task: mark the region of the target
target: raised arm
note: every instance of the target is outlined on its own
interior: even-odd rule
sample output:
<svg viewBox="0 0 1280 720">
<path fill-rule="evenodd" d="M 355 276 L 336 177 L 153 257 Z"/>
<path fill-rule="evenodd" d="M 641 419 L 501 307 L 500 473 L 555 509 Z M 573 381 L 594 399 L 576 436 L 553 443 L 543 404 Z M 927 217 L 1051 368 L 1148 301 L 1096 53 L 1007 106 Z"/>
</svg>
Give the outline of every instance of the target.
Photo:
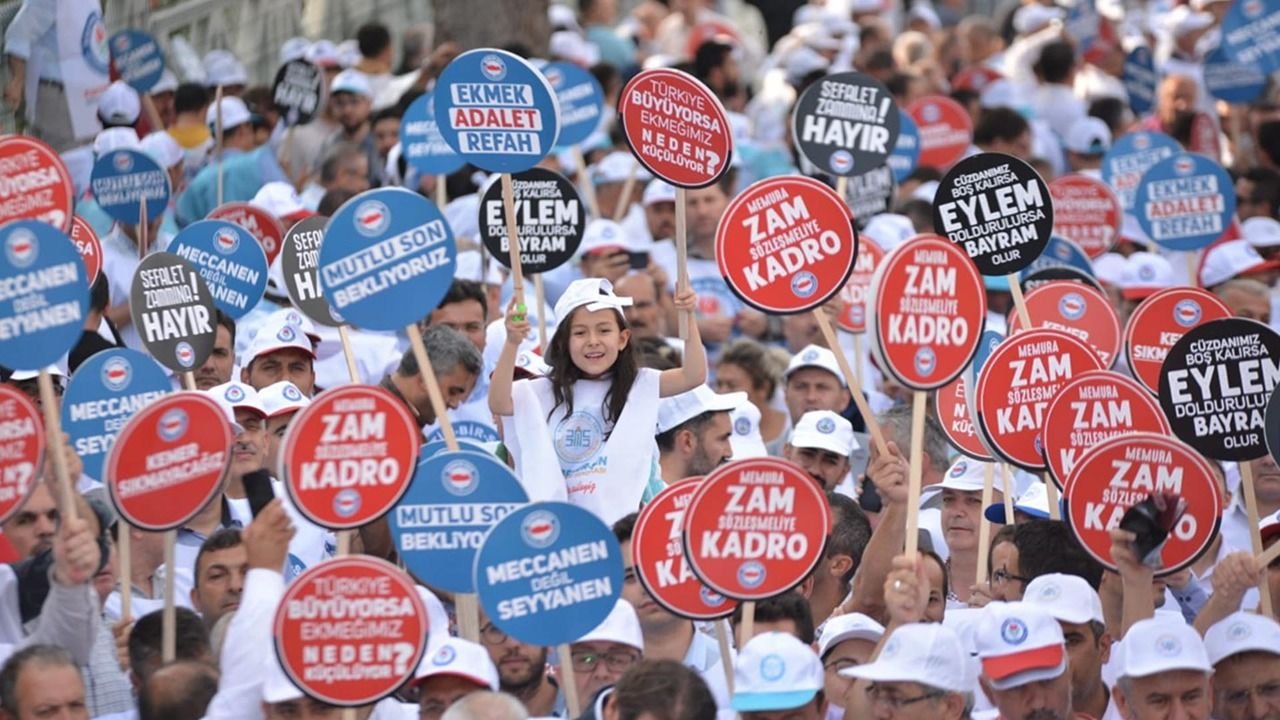
<svg viewBox="0 0 1280 720">
<path fill-rule="evenodd" d="M 708 364 L 705 350 L 697 323 L 691 320 L 688 324 L 689 331 L 684 347 L 682 368 L 663 371 L 660 377 L 660 397 L 668 397 L 692 390 L 707 381 Z M 696 304 L 697 296 L 690 288 L 676 294 L 674 301 L 677 312 L 692 312 Z"/>
<path fill-rule="evenodd" d="M 516 315 L 519 299 L 513 298 L 508 305 L 504 319 L 506 330 L 506 339 L 490 381 L 489 394 L 489 409 L 495 416 L 512 416 L 514 412 L 512 393 L 513 376 L 520 343 L 527 337 L 530 327 L 527 315 Z"/>
</svg>

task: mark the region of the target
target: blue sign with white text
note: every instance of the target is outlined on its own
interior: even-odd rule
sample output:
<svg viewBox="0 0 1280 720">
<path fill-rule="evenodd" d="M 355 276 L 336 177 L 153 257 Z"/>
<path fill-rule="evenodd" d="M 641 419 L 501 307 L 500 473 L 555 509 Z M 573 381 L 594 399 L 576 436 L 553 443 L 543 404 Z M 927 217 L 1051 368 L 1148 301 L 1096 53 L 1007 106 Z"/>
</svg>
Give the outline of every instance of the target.
<svg viewBox="0 0 1280 720">
<path fill-rule="evenodd" d="M 91 172 L 90 187 L 92 195 L 100 207 L 117 222 L 137 226 L 140 221 L 141 205 L 145 200 L 147 216 L 152 223 L 160 218 L 167 207 L 171 191 L 169 173 L 147 154 L 136 150 L 119 149 L 107 153 L 97 159 Z"/>
<path fill-rule="evenodd" d="M 558 144 L 562 146 L 579 145 L 600 127 L 604 106 L 604 93 L 599 83 L 592 74 L 585 69 L 569 62 L 552 62 L 543 66 L 540 71 L 548 81 L 558 100 L 560 129 Z"/>
<path fill-rule="evenodd" d="M 510 469 L 488 453 L 466 450 L 457 452 L 443 452 L 419 461 L 409 489 L 387 517 L 396 548 L 407 569 L 425 584 L 456 593 L 470 593 L 475 591 L 472 571 L 476 554 L 489 530 L 507 515 L 529 503 L 527 493 Z"/>
<path fill-rule="evenodd" d="M 620 547 L 611 529 L 591 511 L 563 502 L 541 502 L 528 505 L 507 515 L 489 533 L 475 559 L 474 584 L 485 613 L 497 627 L 525 644 L 551 646 L 575 641 L 607 618 L 621 596 L 623 567 Z"/>
<path fill-rule="evenodd" d="M 147 93 L 158 83 L 165 69 L 165 63 L 163 53 L 156 39 L 144 31 L 133 29 L 127 29 L 115 33 L 111 38 L 109 43 L 114 66 L 121 80 L 140 93 Z"/>
<path fill-rule="evenodd" d="M 1135 131 L 1126 134 L 1117 139 L 1103 157 L 1101 171 L 1103 181 L 1112 188 L 1126 212 L 1133 212 L 1135 192 L 1144 173 L 1156 163 L 1181 151 L 1181 146 L 1171 137 L 1163 133 L 1151 131 Z"/>
<path fill-rule="evenodd" d="M 467 441 L 477 444 L 499 442 L 500 438 L 495 428 L 487 424 L 471 420 L 453 421 L 452 426 L 456 437 L 460 442 Z M 443 440 L 443 433 L 442 429 L 436 429 L 426 437 L 428 442 L 439 441 Z"/>
<path fill-rule="evenodd" d="M 1091 277 L 1094 275 L 1092 264 L 1086 253 L 1074 242 L 1060 235 L 1052 235 L 1041 254 L 1036 259 L 1019 273 L 1019 279 L 1024 280 L 1031 275 L 1044 269 L 1063 266 L 1077 269 Z"/>
<path fill-rule="evenodd" d="M 32 220 L 19 220 L 0 226 L 0 330 L 0 364 L 15 370 L 40 370 L 57 361 L 72 348 L 81 337 L 89 304 L 89 284 L 84 263 L 73 242 L 61 231 L 43 222 Z"/>
<path fill-rule="evenodd" d="M 1143 115 L 1149 112 L 1155 104 L 1155 92 L 1159 76 L 1156 72 L 1153 55 L 1147 47 L 1140 45 L 1126 55 L 1122 70 L 1122 80 L 1129 97 L 1129 105 L 1135 115 Z"/>
<path fill-rule="evenodd" d="M 1266 86 L 1267 77 L 1257 64 L 1239 64 L 1229 58 L 1221 46 L 1209 52 L 1205 57 L 1203 65 L 1204 80 L 1209 93 L 1216 98 L 1232 104 L 1248 104 L 1260 98 Z"/>
<path fill-rule="evenodd" d="M 447 175 L 461 168 L 466 162 L 442 137 L 437 124 L 434 109 L 434 93 L 428 92 L 413 101 L 406 110 L 400 125 L 400 139 L 403 156 L 410 166 L 425 175 Z"/>
<path fill-rule="evenodd" d="M 1235 209 L 1235 194 L 1231 177 L 1223 167 L 1206 156 L 1193 153 L 1181 153 L 1158 162 L 1143 175 L 1135 196 L 1134 212 L 1144 232 L 1158 245 L 1166 250 L 1191 251 L 1206 247 L 1220 237 L 1229 228 Z"/>
<path fill-rule="evenodd" d="M 1237 0 L 1231 6 L 1222 20 L 1221 33 L 1221 45 L 1228 57 L 1236 63 L 1244 65 L 1257 65 L 1266 75 L 1280 70 L 1280 34 L 1277 30 L 1280 25 L 1280 0 Z"/>
<path fill-rule="evenodd" d="M 918 127 L 909 114 L 899 109 L 900 122 L 899 129 L 899 134 L 894 147 L 886 161 L 893 172 L 896 183 L 902 183 L 913 172 L 917 165 L 920 151 L 920 141 Z"/>
<path fill-rule="evenodd" d="M 219 220 L 202 220 L 187 226 L 175 238 L 167 250 L 190 263 L 205 280 L 213 297 L 216 307 L 234 319 L 239 319 L 258 304 L 266 290 L 268 267 L 264 252 L 254 237 L 242 228 L 230 222 Z"/>
<path fill-rule="evenodd" d="M 61 408 L 61 420 L 64 431 L 68 433 L 73 448 L 82 460 L 85 475 L 102 481 L 103 464 L 119 432 L 134 414 L 173 389 L 167 372 L 152 358 L 138 351 L 126 348 L 111 348 L 97 353 L 82 363 L 73 375 L 66 389 Z"/>
</svg>

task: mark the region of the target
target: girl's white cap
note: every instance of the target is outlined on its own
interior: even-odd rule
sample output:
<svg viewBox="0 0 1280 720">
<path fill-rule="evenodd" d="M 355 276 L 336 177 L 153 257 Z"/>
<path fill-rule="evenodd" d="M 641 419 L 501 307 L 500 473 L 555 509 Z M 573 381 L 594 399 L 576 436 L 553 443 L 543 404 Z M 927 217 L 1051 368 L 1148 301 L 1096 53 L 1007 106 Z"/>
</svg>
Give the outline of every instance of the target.
<svg viewBox="0 0 1280 720">
<path fill-rule="evenodd" d="M 563 322 L 575 309 L 585 306 L 590 312 L 610 308 L 619 309 L 633 305 L 630 297 L 618 297 L 614 293 L 612 284 L 605 278 L 586 278 L 572 282 L 556 302 L 554 309 L 554 316 Z"/>
</svg>

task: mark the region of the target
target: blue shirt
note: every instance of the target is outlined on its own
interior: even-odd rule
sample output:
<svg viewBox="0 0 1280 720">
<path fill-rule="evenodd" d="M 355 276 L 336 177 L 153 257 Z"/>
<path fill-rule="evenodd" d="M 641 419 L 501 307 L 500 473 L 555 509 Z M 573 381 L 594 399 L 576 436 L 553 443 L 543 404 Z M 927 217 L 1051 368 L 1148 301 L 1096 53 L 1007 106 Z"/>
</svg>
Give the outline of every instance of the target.
<svg viewBox="0 0 1280 720">
<path fill-rule="evenodd" d="M 246 202 L 252 199 L 263 185 L 270 182 L 289 182 L 269 146 L 265 145 L 249 152 L 225 151 L 222 164 L 223 186 L 223 202 Z M 179 228 L 205 218 L 217 205 L 218 163 L 212 160 L 196 177 L 178 199 L 175 219 Z"/>
</svg>

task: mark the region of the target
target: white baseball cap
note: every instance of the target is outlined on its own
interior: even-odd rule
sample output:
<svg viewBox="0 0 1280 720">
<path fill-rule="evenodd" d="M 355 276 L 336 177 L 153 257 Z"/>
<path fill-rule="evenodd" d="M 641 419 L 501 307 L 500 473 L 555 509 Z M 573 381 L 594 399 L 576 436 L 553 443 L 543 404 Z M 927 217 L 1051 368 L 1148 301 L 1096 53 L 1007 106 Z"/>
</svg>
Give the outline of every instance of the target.
<svg viewBox="0 0 1280 720">
<path fill-rule="evenodd" d="M 851 423 L 846 419 L 833 411 L 811 411 L 803 414 L 794 427 L 787 443 L 796 448 L 811 448 L 825 450 L 847 458 L 858 446 Z"/>
<path fill-rule="evenodd" d="M 842 670 L 840 675 L 877 682 L 914 682 L 951 692 L 969 692 L 974 686 L 969 667 L 969 658 L 959 637 L 954 630 L 939 623 L 913 623 L 900 626 L 891 633 L 877 658 L 871 663 Z"/>
<path fill-rule="evenodd" d="M 611 220 L 602 218 L 597 218 L 590 221 L 584 229 L 583 239 L 577 251 L 578 257 L 583 257 L 589 254 L 611 249 L 615 250 L 626 251 L 630 249 L 626 231 L 620 224 Z"/>
<path fill-rule="evenodd" d="M 1014 14 L 1012 22 L 1015 32 L 1021 35 L 1030 34 L 1042 28 L 1051 22 L 1064 19 L 1065 11 L 1056 7 L 1050 7 L 1037 3 L 1032 3 L 1020 7 Z"/>
<path fill-rule="evenodd" d="M 636 182 L 646 182 L 652 177 L 637 161 L 631 152 L 615 151 L 603 157 L 591 170 L 591 181 L 596 185 L 625 182 L 635 169 Z"/>
<path fill-rule="evenodd" d="M 291 382 L 286 380 L 274 383 L 265 387 L 257 394 L 267 418 L 271 418 L 305 409 L 312 401 L 304 394 Z"/>
<path fill-rule="evenodd" d="M 296 36 L 288 39 L 282 44 L 279 53 L 279 59 L 281 64 L 304 58 L 311 45 L 311 41 L 304 37 Z"/>
<path fill-rule="evenodd" d="M 304 59 L 321 68 L 332 68 L 339 65 L 339 56 L 336 45 L 328 40 L 318 40 L 310 45 L 304 55 Z"/>
<path fill-rule="evenodd" d="M 1262 248 L 1280 246 L 1280 222 L 1270 217 L 1260 216 L 1247 219 L 1240 223 L 1240 229 L 1243 239 L 1256 248 Z"/>
<path fill-rule="evenodd" d="M 1112 134 L 1106 123 L 1097 117 L 1087 116 L 1078 119 L 1069 127 L 1065 142 L 1066 149 L 1071 152 L 1083 155 L 1100 155 L 1105 153 L 1110 149 L 1112 141 Z"/>
<path fill-rule="evenodd" d="M 811 367 L 823 369 L 833 374 L 841 385 L 845 387 L 845 380 L 834 353 L 829 349 L 813 345 L 808 345 L 791 358 L 784 377 L 789 378 L 793 373 L 801 369 Z"/>
<path fill-rule="evenodd" d="M 1210 247 L 1200 270 L 1200 280 L 1203 287 L 1212 287 L 1238 276 L 1273 269 L 1280 268 L 1280 261 L 1264 259 L 1248 240 L 1233 240 Z"/>
<path fill-rule="evenodd" d="M 424 654 L 417 668 L 412 683 L 416 685 L 433 676 L 449 676 L 458 677 L 471 682 L 482 688 L 487 688 L 496 692 L 499 688 L 499 675 L 486 649 L 479 644 L 460 638 L 450 636 L 433 646 L 432 651 Z"/>
<path fill-rule="evenodd" d="M 903 215 L 892 213 L 881 213 L 872 217 L 861 234 L 870 238 L 885 252 L 889 252 L 908 240 L 916 234 L 914 226 L 909 218 Z M 933 198 L 928 198 L 931 203 Z"/>
<path fill-rule="evenodd" d="M 630 602 L 620 598 L 603 622 L 573 642 L 610 642 L 624 644 L 644 653 L 644 643 L 643 636 L 636 612 Z"/>
<path fill-rule="evenodd" d="M 333 79 L 330 85 L 330 94 L 333 95 L 344 92 L 362 96 L 371 100 L 373 95 L 368 76 L 358 70 L 348 69 L 340 72 Z"/>
<path fill-rule="evenodd" d="M 1176 285 L 1171 264 L 1165 257 L 1151 252 L 1135 252 L 1127 258 L 1124 270 L 1121 275 L 1120 284 L 1123 296 L 1128 299 L 1142 299 L 1166 288 Z"/>
<path fill-rule="evenodd" d="M 140 149 L 158 163 L 161 167 L 166 169 L 173 168 L 184 160 L 185 156 L 184 150 L 168 132 L 160 130 L 151 133 L 140 141 Z"/>
<path fill-rule="evenodd" d="M 1047 489 L 1043 481 L 1033 481 L 1022 494 L 1017 497 L 1013 505 L 1016 512 L 1021 512 L 1038 519 L 1046 519 L 1050 517 Z M 1002 501 L 991 504 L 984 510 L 984 514 L 988 521 L 998 524 L 1009 524 L 1013 519 L 1006 518 L 1004 505 Z"/>
<path fill-rule="evenodd" d="M 1142 228 L 1136 217 L 1131 213 L 1124 213 L 1119 238 L 1125 240 L 1150 248 L 1153 244 L 1149 237 Z"/>
<path fill-rule="evenodd" d="M 1119 677 L 1139 678 L 1177 670 L 1199 671 L 1209 673 L 1213 671 L 1204 643 L 1199 634 L 1176 613 L 1157 613 L 1152 617 L 1133 623 L 1123 638 Z"/>
<path fill-rule="evenodd" d="M 661 399 L 659 403 L 657 425 L 657 433 L 661 434 L 673 429 L 707 412 L 730 412 L 748 402 L 748 395 L 744 392 L 736 392 L 724 394 L 715 393 L 708 385 L 702 384 L 692 390 L 673 396 Z"/>
<path fill-rule="evenodd" d="M 649 182 L 645 188 L 642 198 L 642 204 L 646 207 L 665 202 L 675 203 L 676 197 L 676 189 L 671 185 L 660 179 L 654 179 Z"/>
<path fill-rule="evenodd" d="M 216 49 L 208 52 L 204 57 L 203 64 L 205 72 L 205 85 L 209 87 L 243 85 L 248 84 L 248 76 L 244 66 L 230 51 L 223 49 Z"/>
<path fill-rule="evenodd" d="M 247 409 L 255 412 L 265 418 L 267 413 L 256 390 L 246 384 L 234 380 L 211 388 L 206 391 L 220 406 L 229 411 L 229 416 L 234 417 L 234 411 L 238 409 Z"/>
<path fill-rule="evenodd" d="M 115 125 L 132 125 L 138 121 L 141 108 L 139 93 L 123 81 L 117 80 L 109 85 L 105 91 L 99 96 L 98 115 L 103 121 Z"/>
<path fill-rule="evenodd" d="M 1124 272 L 1127 262 L 1126 258 L 1118 253 L 1106 252 L 1091 261 L 1095 278 L 1104 285 L 1119 287 L 1122 285 Z"/>
<path fill-rule="evenodd" d="M 251 121 L 251 114 L 243 100 L 234 96 L 226 96 L 221 99 L 220 103 L 211 103 L 206 111 L 206 123 L 212 128 L 216 127 L 217 119 L 217 109 L 220 105 L 222 109 L 222 126 L 224 131 L 234 128 Z"/>
<path fill-rule="evenodd" d="M 42 370 L 20 369 L 13 369 L 8 378 L 9 382 L 19 382 L 37 379 Z M 56 363 L 43 368 L 56 382 L 62 382 L 67 379 L 67 375 Z"/>
<path fill-rule="evenodd" d="M 832 617 L 823 625 L 821 634 L 818 640 L 819 645 L 818 654 L 819 658 L 825 658 L 827 652 L 843 641 L 853 639 L 860 639 L 874 643 L 878 643 L 884 634 L 885 628 L 875 620 L 861 613 L 848 613 Z"/>
<path fill-rule="evenodd" d="M 944 475 L 943 480 L 937 487 L 941 489 L 948 489 L 966 492 L 980 492 L 984 489 L 985 481 L 985 468 L 991 464 L 964 457 L 960 457 L 952 464 Z"/>
<path fill-rule="evenodd" d="M 752 402 L 745 402 L 730 412 L 733 432 L 730 438 L 730 442 L 735 460 L 765 457 L 769 455 L 767 447 L 764 442 L 760 430 L 761 412 Z"/>
<path fill-rule="evenodd" d="M 314 360 L 315 353 L 310 340 L 300 326 L 293 323 L 276 320 L 265 324 L 258 331 L 241 358 L 241 367 L 247 367 L 257 358 L 270 353 L 290 348 L 303 351 Z"/>
<path fill-rule="evenodd" d="M 1194 9 L 1188 5 L 1179 5 L 1170 10 L 1165 17 L 1169 32 L 1175 39 L 1192 32 L 1208 28 L 1213 25 L 1215 20 L 1212 14 Z"/>
<path fill-rule="evenodd" d="M 167 68 L 163 70 L 159 79 L 149 92 L 152 96 L 163 93 L 176 91 L 179 83 L 176 77 L 172 71 Z"/>
<path fill-rule="evenodd" d="M 995 690 L 1007 690 L 1031 683 L 1058 677 L 1067 670 L 1067 658 L 1063 633 L 1058 621 L 1040 607 L 1024 602 L 990 602 L 983 610 L 978 620 L 975 638 L 983 674 Z"/>
<path fill-rule="evenodd" d="M 734 687 L 731 705 L 732 709 L 741 712 L 784 710 L 800 707 L 810 702 L 824 686 L 824 670 L 817 654 L 793 635 L 780 632 L 767 632 L 753 637 L 742 649 L 735 660 Z"/>
<path fill-rule="evenodd" d="M 297 192 L 290 183 L 277 181 L 264 184 L 249 202 L 253 206 L 260 208 L 277 218 L 292 221 L 307 217 L 316 214 L 304 207 Z"/>
<path fill-rule="evenodd" d="M 571 282 L 554 305 L 554 316 L 561 322 L 567 321 L 574 310 L 584 306 L 590 311 L 609 309 L 619 310 L 632 305 L 632 297 L 618 297 L 614 293 L 612 284 L 605 278 L 585 278 Z"/>
<path fill-rule="evenodd" d="M 1058 621 L 1074 624 L 1083 624 L 1091 622 L 1105 623 L 1099 595 L 1084 578 L 1074 575 L 1058 573 L 1051 573 L 1037 577 L 1027 584 L 1023 594 L 1023 602 L 1041 607 Z"/>
<path fill-rule="evenodd" d="M 100 157 L 110 152 L 120 149 L 141 150 L 141 144 L 135 130 L 130 127 L 114 127 L 105 129 L 96 136 L 93 143 L 93 152 L 96 157 Z"/>
<path fill-rule="evenodd" d="M 1241 611 L 1237 611 L 1210 627 L 1204 637 L 1204 644 L 1210 663 L 1216 666 L 1223 660 L 1235 655 L 1247 652 L 1261 652 L 1280 656 L 1280 624 L 1268 617 L 1259 614 Z"/>
</svg>

